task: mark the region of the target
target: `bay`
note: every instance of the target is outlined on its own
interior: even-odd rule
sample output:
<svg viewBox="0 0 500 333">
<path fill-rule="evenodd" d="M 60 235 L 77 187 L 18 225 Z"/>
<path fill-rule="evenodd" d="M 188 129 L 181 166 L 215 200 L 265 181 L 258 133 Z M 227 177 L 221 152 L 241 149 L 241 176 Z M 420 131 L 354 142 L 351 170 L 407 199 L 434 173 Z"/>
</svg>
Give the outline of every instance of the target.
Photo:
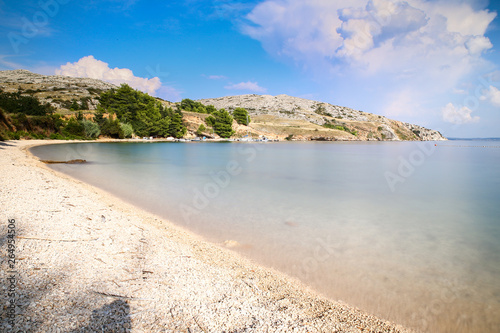
<svg viewBox="0 0 500 333">
<path fill-rule="evenodd" d="M 383 318 L 425 331 L 440 332 L 499 332 L 500 325 L 500 149 L 498 141 L 455 141 L 441 142 L 228 143 L 171 143 L 167 142 L 77 143 L 34 147 L 31 151 L 42 159 L 62 160 L 85 159 L 89 163 L 77 165 L 56 164 L 52 168 L 108 191 L 137 206 L 159 215 L 216 243 L 241 244 L 233 249 L 263 264 L 280 270 L 303 281 L 329 298 L 346 302 Z"/>
</svg>

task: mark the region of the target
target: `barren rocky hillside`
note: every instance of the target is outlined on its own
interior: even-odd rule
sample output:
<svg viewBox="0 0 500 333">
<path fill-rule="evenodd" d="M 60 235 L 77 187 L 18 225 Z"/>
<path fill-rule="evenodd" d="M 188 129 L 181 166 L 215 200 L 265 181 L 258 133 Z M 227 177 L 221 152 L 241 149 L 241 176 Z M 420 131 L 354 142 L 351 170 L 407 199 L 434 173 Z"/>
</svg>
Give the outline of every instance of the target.
<svg viewBox="0 0 500 333">
<path fill-rule="evenodd" d="M 98 103 L 97 98 L 101 92 L 117 87 L 115 85 L 99 80 L 87 78 L 76 78 L 64 76 L 50 76 L 37 74 L 26 70 L 13 70 L 11 71 L 0 71 L 0 89 L 6 92 L 19 92 L 22 94 L 34 96 L 43 103 L 49 103 L 58 110 L 64 109 L 68 109 L 73 100 L 79 101 L 83 98 L 87 100 L 88 109 L 91 110 L 95 109 Z"/>
<path fill-rule="evenodd" d="M 204 105 L 214 105 L 217 109 L 224 108 L 231 111 L 239 107 L 247 109 L 252 119 L 250 127 L 254 130 L 270 137 L 276 136 L 280 138 L 290 135 L 299 140 L 418 140 L 446 140 L 439 132 L 415 125 L 392 120 L 385 117 L 359 111 L 345 107 L 284 95 L 273 96 L 252 94 L 199 100 Z"/>
</svg>

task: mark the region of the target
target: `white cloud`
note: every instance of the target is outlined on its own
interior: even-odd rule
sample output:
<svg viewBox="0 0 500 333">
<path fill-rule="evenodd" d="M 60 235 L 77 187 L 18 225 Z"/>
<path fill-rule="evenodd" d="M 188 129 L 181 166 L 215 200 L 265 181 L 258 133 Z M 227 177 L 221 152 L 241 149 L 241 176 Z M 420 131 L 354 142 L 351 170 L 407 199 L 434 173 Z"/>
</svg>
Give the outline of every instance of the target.
<svg viewBox="0 0 500 333">
<path fill-rule="evenodd" d="M 473 111 L 467 107 L 463 106 L 459 108 L 455 107 L 452 103 L 448 103 L 442 110 L 442 116 L 444 121 L 455 124 L 461 124 L 478 122 L 480 118 L 477 116 L 472 117 L 471 114 Z"/>
<path fill-rule="evenodd" d="M 434 5 L 429 2 L 428 7 L 433 14 L 441 15 L 446 18 L 446 22 L 447 30 L 451 32 L 455 32 L 461 35 L 466 36 L 484 35 L 491 21 L 496 17 L 495 13 L 488 12 L 487 10 L 474 10 L 470 5 L 466 3 L 442 1 L 439 1 Z"/>
<path fill-rule="evenodd" d="M 485 51 L 493 47 L 493 46 L 489 39 L 483 36 L 478 36 L 476 37 L 471 37 L 465 44 L 466 47 L 469 51 L 471 55 L 479 55 L 483 53 Z"/>
<path fill-rule="evenodd" d="M 339 7 L 329 1 L 320 1 L 306 2 L 298 0 L 268 0 L 257 5 L 247 17 L 252 24 L 244 25 L 242 31 L 255 39 L 259 40 L 268 51 L 275 54 L 288 56 L 295 59 L 302 58 L 313 58 L 317 56 L 325 56 L 332 55 L 342 44 L 342 39 L 337 31 L 341 23 L 337 13 Z M 345 6 L 349 6 L 350 1 L 344 0 Z"/>
<path fill-rule="evenodd" d="M 211 80 L 220 80 L 227 79 L 227 77 L 222 75 L 209 75 L 207 78 Z"/>
<path fill-rule="evenodd" d="M 346 60 L 350 63 L 364 66 L 373 64 L 372 55 L 380 53 L 389 56 L 386 61 L 381 62 L 376 59 L 377 69 L 404 67 L 416 60 L 420 63 L 425 59 L 432 64 L 445 63 L 452 63 L 459 58 L 479 55 L 484 51 L 492 47 L 490 40 L 483 36 L 487 28 L 497 14 L 483 10 L 476 11 L 467 3 L 453 3 L 443 0 L 431 2 L 420 0 L 397 1 L 391 0 L 366 0 L 340 1 L 320 0 L 306 2 L 299 0 L 268 0 L 256 6 L 247 17 L 251 24 L 243 25 L 243 32 L 260 41 L 267 50 L 278 55 L 292 56 L 295 60 L 306 61 L 317 56 L 330 59 Z"/>
<path fill-rule="evenodd" d="M 119 85 L 125 83 L 136 89 L 153 95 L 162 85 L 160 79 L 157 77 L 150 79 L 134 76 L 132 70 L 125 68 L 110 68 L 108 64 L 102 61 L 96 59 L 91 55 L 82 58 L 76 62 L 60 66 L 60 68 L 55 71 L 56 75 L 61 75 L 75 77 L 85 77 L 103 80 L 104 81 Z"/>
<path fill-rule="evenodd" d="M 500 107 L 500 90 L 497 88 L 493 86 L 490 86 L 488 90 L 486 90 L 485 95 L 481 96 L 480 100 L 485 100 L 489 101 L 492 105 L 499 107 Z"/>
<path fill-rule="evenodd" d="M 259 86 L 257 82 L 253 82 L 247 81 L 248 82 L 243 82 L 236 84 L 229 85 L 224 87 L 225 89 L 234 90 L 247 90 L 255 92 L 259 92 L 262 93 L 267 91 L 267 89 Z"/>
<path fill-rule="evenodd" d="M 330 83 L 341 77 L 344 87 L 350 86 L 350 90 L 373 91 L 367 82 L 374 82 L 381 87 L 377 96 L 380 105 L 387 105 L 391 112 L 413 113 L 410 108 L 400 108 L 401 101 L 391 102 L 395 92 L 415 91 L 413 100 L 406 94 L 404 104 L 440 109 L 435 105 L 431 106 L 425 105 L 439 99 L 453 91 L 472 76 L 477 77 L 476 71 L 488 69 L 488 61 L 481 56 L 494 46 L 484 34 L 497 14 L 471 5 L 471 1 L 428 0 L 310 0 L 265 0 L 256 6 L 247 16 L 248 23 L 242 26 L 242 32 L 261 42 L 266 51 L 283 59 L 289 59 L 314 73 L 316 77 Z"/>
</svg>

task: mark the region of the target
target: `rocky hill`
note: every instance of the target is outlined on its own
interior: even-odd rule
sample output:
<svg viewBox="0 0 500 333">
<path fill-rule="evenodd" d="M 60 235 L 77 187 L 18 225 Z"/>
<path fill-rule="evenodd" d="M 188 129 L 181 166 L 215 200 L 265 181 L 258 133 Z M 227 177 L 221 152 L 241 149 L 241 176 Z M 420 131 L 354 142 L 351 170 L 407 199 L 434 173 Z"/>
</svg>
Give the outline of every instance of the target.
<svg viewBox="0 0 500 333">
<path fill-rule="evenodd" d="M 229 111 L 239 107 L 246 109 L 249 113 L 252 120 L 250 127 L 258 134 L 281 139 L 286 136 L 299 140 L 397 140 L 446 140 L 439 132 L 415 125 L 392 120 L 385 117 L 359 111 L 350 108 L 284 95 L 273 96 L 252 94 L 199 100 L 204 105 L 214 105 L 217 109 L 224 108 Z"/>
<path fill-rule="evenodd" d="M 30 95 L 35 97 L 43 103 L 49 102 L 56 110 L 62 110 L 69 109 L 73 101 L 81 102 L 83 98 L 86 102 L 89 110 L 94 110 L 98 104 L 97 98 L 101 92 L 117 87 L 115 85 L 99 80 L 88 78 L 78 78 L 63 76 L 50 76 L 37 74 L 26 70 L 12 70 L 10 71 L 0 71 L 0 89 L 6 92 L 19 92 L 24 95 Z"/>
<path fill-rule="evenodd" d="M 252 121 L 249 126 L 241 126 L 234 122 L 233 126 L 236 131 L 236 138 L 248 135 L 255 137 L 264 136 L 271 139 L 316 140 L 332 141 L 337 140 L 446 140 L 439 132 L 418 126 L 389 119 L 385 117 L 359 111 L 350 108 L 284 95 L 273 96 L 252 94 L 199 100 L 202 104 L 213 105 L 218 109 L 224 108 L 230 112 L 239 107 L 245 108 L 249 113 Z M 35 97 L 42 103 L 49 103 L 61 114 L 72 114 L 71 105 L 76 102 L 91 115 L 98 105 L 98 97 L 103 92 L 117 87 L 113 84 L 94 79 L 59 76 L 51 76 L 36 74 L 26 70 L 12 70 L 10 71 L 0 71 L 0 90 L 7 92 L 18 92 Z M 194 137 L 197 129 L 208 115 L 191 112 L 184 112 L 184 121 L 188 129 L 188 137 Z M 179 104 L 161 100 L 166 107 L 175 107 Z"/>
</svg>

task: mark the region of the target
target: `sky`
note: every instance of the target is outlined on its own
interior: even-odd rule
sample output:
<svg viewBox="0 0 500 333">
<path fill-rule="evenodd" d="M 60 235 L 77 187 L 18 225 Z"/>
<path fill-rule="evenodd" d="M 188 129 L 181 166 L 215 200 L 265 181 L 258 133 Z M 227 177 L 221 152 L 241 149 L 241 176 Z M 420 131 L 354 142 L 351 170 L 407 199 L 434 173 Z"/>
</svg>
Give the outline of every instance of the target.
<svg viewBox="0 0 500 333">
<path fill-rule="evenodd" d="M 0 70 L 25 69 L 41 74 L 99 78 L 116 84 L 126 83 L 137 89 L 170 101 L 179 101 L 184 98 L 197 99 L 246 94 L 289 95 L 349 107 L 438 130 L 447 137 L 500 137 L 500 4 L 483 0 L 257 0 L 243 1 L 221 0 L 173 0 L 169 1 L 139 0 L 0 0 Z"/>
</svg>

